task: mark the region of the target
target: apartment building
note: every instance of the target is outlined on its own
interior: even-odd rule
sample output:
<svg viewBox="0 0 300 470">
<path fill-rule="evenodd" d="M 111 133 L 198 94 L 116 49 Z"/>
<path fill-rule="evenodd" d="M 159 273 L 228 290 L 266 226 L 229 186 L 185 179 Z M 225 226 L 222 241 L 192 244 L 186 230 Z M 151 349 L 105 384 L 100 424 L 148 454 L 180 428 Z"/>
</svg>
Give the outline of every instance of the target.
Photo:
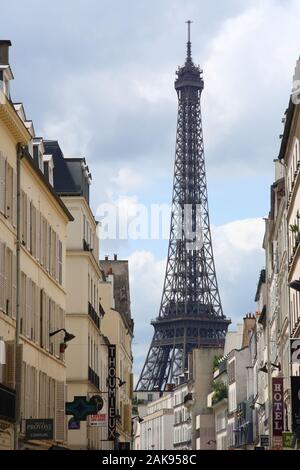
<svg viewBox="0 0 300 470">
<path fill-rule="evenodd" d="M 174 389 L 173 407 L 174 411 L 174 433 L 173 446 L 175 450 L 192 450 L 192 419 L 189 405 L 192 400 L 192 387 L 189 381 L 189 374 L 188 371 L 178 378 L 178 385 Z"/>
<path fill-rule="evenodd" d="M 152 402 L 148 403 L 147 408 L 147 413 L 143 418 L 143 420 L 140 424 L 140 450 L 173 450 L 173 432 L 174 420 L 173 397 L 173 392 L 165 393 L 165 394 L 159 398 Z"/>
<path fill-rule="evenodd" d="M 51 174 L 51 161 L 44 156 L 43 138 L 36 138 L 33 123 L 27 119 L 22 103 L 13 104 L 10 93 L 10 83 L 13 77 L 9 62 L 9 53 L 10 41 L 0 41 L 0 305 L 0 343 L 1 347 L 0 374 L 0 402 L 6 405 L 0 407 L 0 425 L 1 429 L 0 448 L 13 448 L 13 431 L 15 390 L 17 384 L 17 399 L 20 404 L 20 423 L 18 444 L 19 448 L 47 448 L 54 443 L 62 443 L 66 441 L 64 412 L 66 373 L 64 351 L 61 347 L 64 337 L 62 330 L 65 325 L 66 291 L 66 269 L 65 262 L 67 226 L 73 218 L 65 205 L 54 190 Z M 30 419 L 49 419 L 51 430 L 48 440 L 30 438 L 27 432 L 27 426 Z M 16 262 L 17 228 L 17 170 L 20 180 L 20 271 Z M 14 342 L 16 329 L 17 279 L 18 273 L 20 282 L 20 345 L 16 351 Z M 18 367 L 19 383 L 15 384 L 15 366 Z M 57 335 L 49 335 L 58 330 Z"/>
<path fill-rule="evenodd" d="M 103 272 L 103 278 L 100 284 L 101 299 L 105 313 L 102 323 L 102 331 L 109 340 L 116 348 L 116 427 L 117 441 L 127 446 L 131 445 L 132 439 L 132 410 L 133 388 L 133 380 L 132 367 L 133 363 L 132 350 L 132 344 L 134 324 L 131 314 L 128 261 L 124 260 L 118 260 L 116 253 L 111 261 L 106 255 L 105 259 L 100 261 L 100 265 Z"/>
<path fill-rule="evenodd" d="M 109 341 L 102 333 L 102 321 L 105 313 L 101 303 L 100 282 L 102 278 L 102 274 L 99 264 L 99 242 L 97 234 L 97 224 L 89 204 L 89 194 L 91 179 L 91 175 L 84 158 L 65 158 L 57 141 L 44 141 L 45 151 L 53 162 L 53 177 L 55 189 L 72 215 L 74 220 L 67 228 L 67 257 L 66 266 L 67 280 L 66 329 L 76 337 L 69 346 L 66 353 L 68 402 L 72 402 L 75 396 L 83 396 L 88 400 L 93 397 L 98 396 L 103 397 L 104 403 L 101 414 L 105 415 L 105 419 L 97 425 L 92 416 L 74 426 L 72 417 L 68 416 L 68 447 L 72 449 L 109 449 L 113 445 L 107 441 L 107 405 L 106 388 L 108 365 L 108 349 Z"/>
</svg>

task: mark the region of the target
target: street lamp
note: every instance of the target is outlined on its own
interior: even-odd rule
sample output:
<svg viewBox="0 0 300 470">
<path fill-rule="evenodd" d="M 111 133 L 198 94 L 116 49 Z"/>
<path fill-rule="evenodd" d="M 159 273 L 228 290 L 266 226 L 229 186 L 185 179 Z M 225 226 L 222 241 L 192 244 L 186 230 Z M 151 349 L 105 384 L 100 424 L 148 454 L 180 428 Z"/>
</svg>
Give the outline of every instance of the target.
<svg viewBox="0 0 300 470">
<path fill-rule="evenodd" d="M 125 381 L 118 377 L 115 377 L 115 379 L 118 379 L 119 383 L 119 387 L 121 387 L 126 384 L 126 381 Z M 109 380 L 107 377 L 107 385 L 108 387 Z"/>
<path fill-rule="evenodd" d="M 291 288 L 299 292 L 300 292 L 300 280 L 295 280 L 291 282 L 287 285 Z"/>
<path fill-rule="evenodd" d="M 64 339 L 62 343 L 60 343 L 60 352 L 63 353 L 67 347 L 67 342 L 68 342 L 75 338 L 75 335 L 72 334 L 66 331 L 66 329 L 62 328 L 50 333 L 49 332 L 49 337 L 51 337 L 62 331 L 64 331 L 65 332 Z"/>
<path fill-rule="evenodd" d="M 265 365 L 263 367 L 259 368 L 260 373 L 261 372 L 268 373 L 268 369 L 267 364 L 266 362 Z M 281 370 L 281 365 L 279 362 L 278 364 L 270 363 L 271 366 L 278 369 L 280 372 Z"/>
</svg>

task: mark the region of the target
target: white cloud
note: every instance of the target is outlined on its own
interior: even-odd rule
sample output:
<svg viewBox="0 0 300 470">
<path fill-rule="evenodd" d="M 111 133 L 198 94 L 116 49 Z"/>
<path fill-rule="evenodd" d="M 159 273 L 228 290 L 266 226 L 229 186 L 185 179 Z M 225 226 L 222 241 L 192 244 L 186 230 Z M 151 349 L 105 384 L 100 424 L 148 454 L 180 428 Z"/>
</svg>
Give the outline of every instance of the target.
<svg viewBox="0 0 300 470">
<path fill-rule="evenodd" d="M 264 264 L 264 258 L 262 245 L 264 230 L 264 223 L 263 219 L 246 219 L 228 223 L 222 226 L 212 227 L 212 233 L 217 276 L 219 282 L 221 298 L 225 314 L 235 320 L 242 317 L 248 310 L 253 312 L 256 286 L 260 270 Z"/>
<path fill-rule="evenodd" d="M 300 10 L 300 3 L 295 1 L 281 2 L 270 0 L 252 2 L 241 14 L 225 18 L 217 33 L 208 44 L 206 59 L 203 64 L 206 87 L 203 96 L 203 104 L 206 148 L 215 162 L 214 171 L 224 172 L 224 166 L 231 162 L 227 167 L 229 171 L 244 171 L 246 167 L 249 172 L 266 171 L 266 167 L 279 145 L 277 138 L 281 130 L 280 122 L 291 90 L 293 69 L 299 54 L 300 32 L 298 25 Z"/>
<path fill-rule="evenodd" d="M 117 175 L 111 178 L 112 183 L 116 186 L 116 190 L 122 193 L 126 193 L 129 191 L 134 191 L 141 188 L 145 186 L 146 182 L 144 176 L 138 173 L 131 168 L 126 167 L 119 169 Z"/>
</svg>

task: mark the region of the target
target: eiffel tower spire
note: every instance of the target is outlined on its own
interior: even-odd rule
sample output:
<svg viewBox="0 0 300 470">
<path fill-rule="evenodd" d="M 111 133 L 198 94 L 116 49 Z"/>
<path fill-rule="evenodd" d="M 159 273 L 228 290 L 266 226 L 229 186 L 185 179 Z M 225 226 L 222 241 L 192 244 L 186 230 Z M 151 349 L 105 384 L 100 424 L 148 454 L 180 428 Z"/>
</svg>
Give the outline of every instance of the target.
<svg viewBox="0 0 300 470">
<path fill-rule="evenodd" d="M 193 64 L 191 53 L 190 30 L 191 21 L 188 21 L 187 57 L 185 63 L 176 73 L 175 87 L 178 98 L 178 115 L 170 235 L 166 271 L 162 298 L 158 317 L 152 322 L 154 334 L 146 360 L 137 385 L 136 390 L 140 391 L 153 390 L 163 390 L 167 384 L 174 383 L 176 377 L 182 373 L 187 365 L 188 354 L 196 347 L 222 347 L 229 322 L 223 314 L 216 276 L 210 228 L 204 152 L 200 100 L 204 85 L 201 69 Z"/>
</svg>

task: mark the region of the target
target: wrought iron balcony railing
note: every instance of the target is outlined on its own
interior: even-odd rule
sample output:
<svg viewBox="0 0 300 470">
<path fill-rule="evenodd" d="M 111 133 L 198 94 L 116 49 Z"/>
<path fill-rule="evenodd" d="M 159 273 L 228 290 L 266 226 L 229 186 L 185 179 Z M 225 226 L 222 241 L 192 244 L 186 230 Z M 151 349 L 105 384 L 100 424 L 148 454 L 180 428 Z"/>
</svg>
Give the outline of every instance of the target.
<svg viewBox="0 0 300 470">
<path fill-rule="evenodd" d="M 89 366 L 88 369 L 88 380 L 99 389 L 100 381 L 98 374 Z"/>
<path fill-rule="evenodd" d="M 96 311 L 90 302 L 88 304 L 88 313 L 90 317 L 94 323 L 97 327 L 98 328 L 100 328 L 100 318 L 97 313 Z"/>
</svg>

